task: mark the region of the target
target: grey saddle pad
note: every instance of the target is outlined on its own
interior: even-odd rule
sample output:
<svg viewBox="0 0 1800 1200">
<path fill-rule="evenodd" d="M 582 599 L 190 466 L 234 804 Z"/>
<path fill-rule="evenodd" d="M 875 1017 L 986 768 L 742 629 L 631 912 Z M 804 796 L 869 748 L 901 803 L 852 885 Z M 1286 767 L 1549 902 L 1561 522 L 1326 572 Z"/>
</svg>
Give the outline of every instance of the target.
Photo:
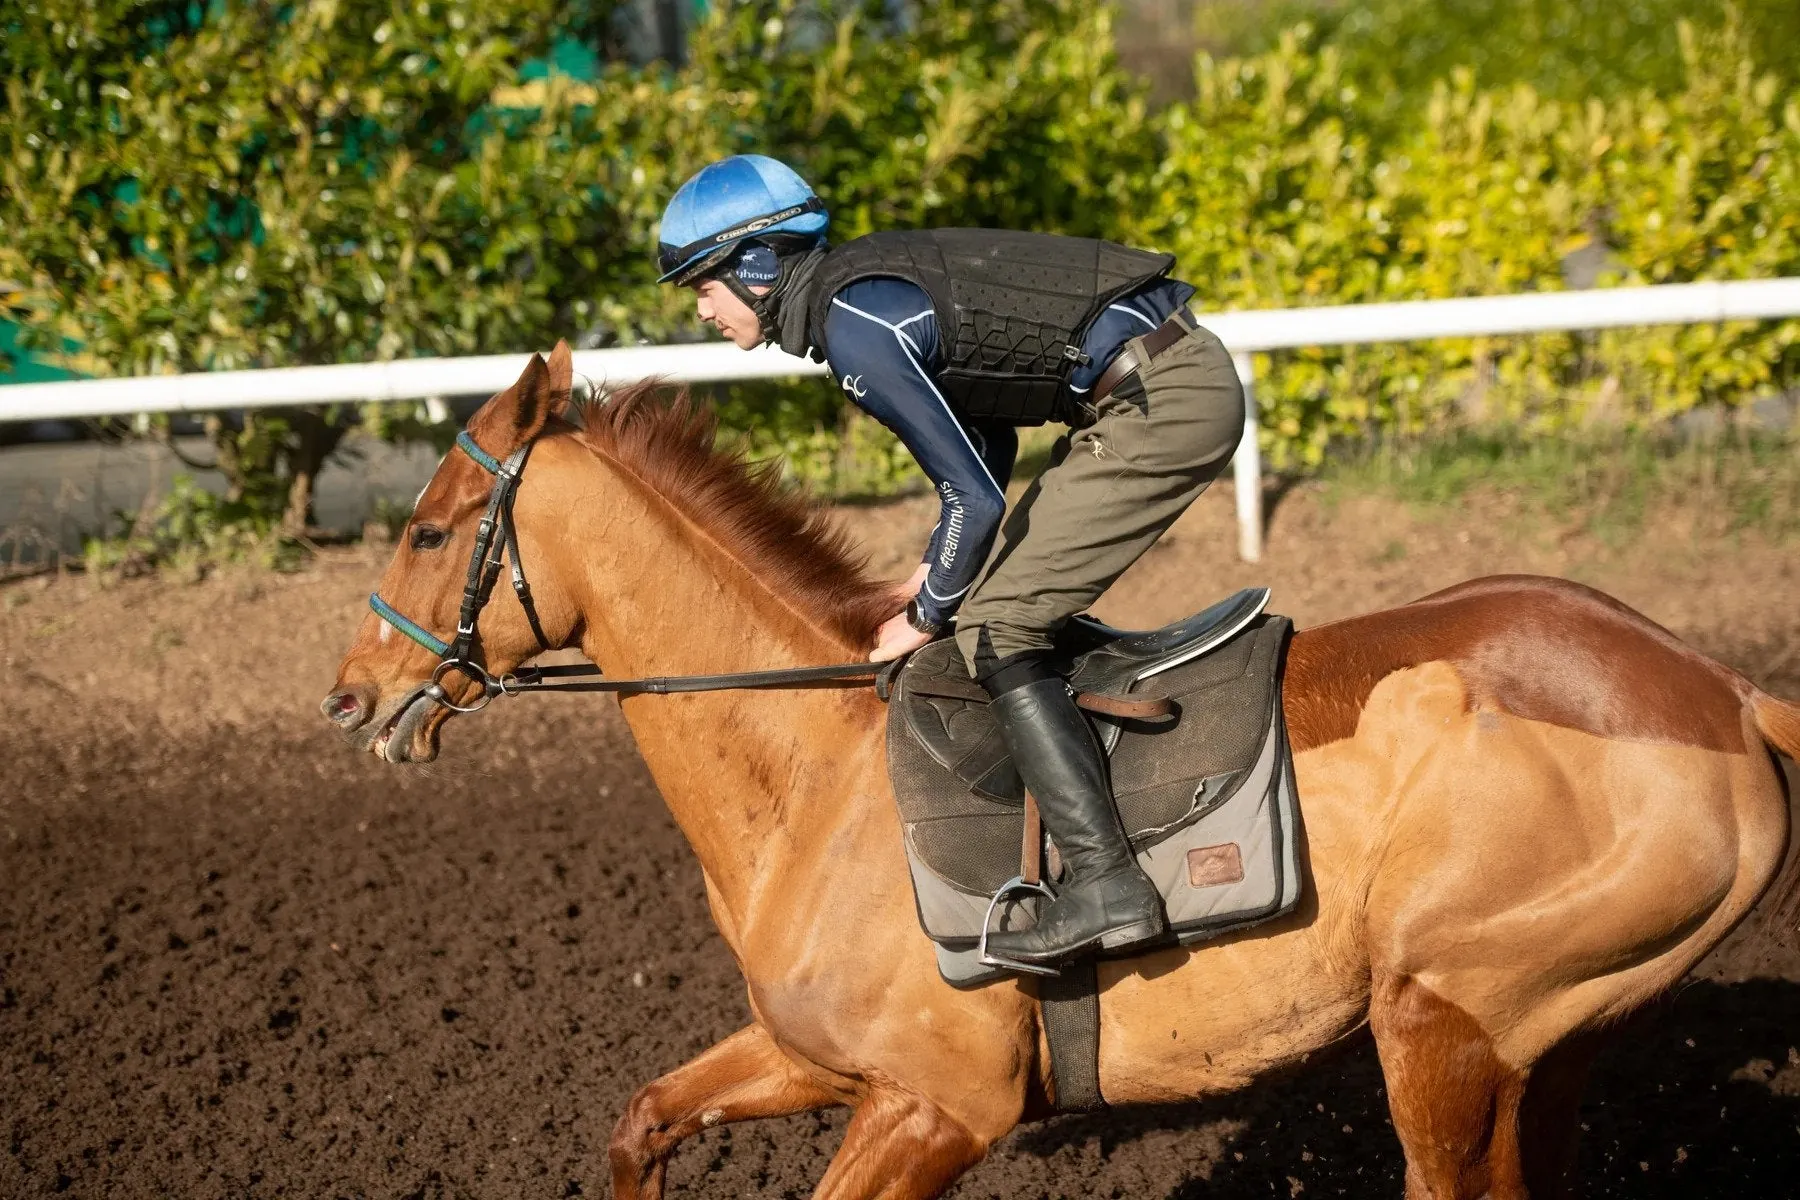
<svg viewBox="0 0 1800 1200">
<path fill-rule="evenodd" d="M 1299 899 L 1292 764 L 1280 711 L 1280 663 L 1291 624 L 1285 617 L 1258 614 L 1267 592 L 1244 592 L 1195 619 L 1153 634 L 1123 635 L 1088 621 L 1071 628 L 1062 665 L 1077 689 L 1129 696 L 1167 696 L 1175 702 L 1176 716 L 1156 722 L 1093 717 L 1109 753 L 1115 798 L 1141 864 L 1161 888 L 1176 937 L 1191 942 L 1287 912 Z M 982 691 L 971 679 L 954 643 L 945 639 L 916 652 L 899 676 L 889 709 L 889 762 L 923 929 L 938 944 L 940 971 L 954 984 L 981 982 L 997 973 L 979 965 L 975 949 L 990 897 L 1019 871 L 1024 795 Z M 1034 900 L 1003 904 L 993 920 L 995 929 L 1030 923 Z"/>
</svg>

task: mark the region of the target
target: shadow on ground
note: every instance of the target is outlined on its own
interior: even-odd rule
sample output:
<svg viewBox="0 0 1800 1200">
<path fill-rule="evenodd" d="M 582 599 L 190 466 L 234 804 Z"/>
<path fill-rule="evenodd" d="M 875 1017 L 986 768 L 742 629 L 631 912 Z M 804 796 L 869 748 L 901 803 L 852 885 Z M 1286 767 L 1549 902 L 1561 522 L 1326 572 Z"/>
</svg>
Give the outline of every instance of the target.
<svg viewBox="0 0 1800 1200">
<path fill-rule="evenodd" d="M 1800 983 L 1758 978 L 1733 984 L 1696 980 L 1657 1012 L 1640 1017 L 1621 1031 L 1597 1065 L 1583 1106 L 1582 1195 L 1653 1200 L 1736 1195 L 1791 1196 L 1800 1185 L 1800 1027 Z M 1387 1116 L 1373 1041 L 1363 1036 L 1333 1060 L 1297 1077 L 1265 1083 L 1237 1096 L 1202 1106 L 1170 1106 L 1055 1120 L 1017 1136 L 1021 1151 L 1046 1157 L 1069 1145 L 1094 1144 L 1103 1157 L 1128 1152 L 1151 1129 L 1199 1132 L 1221 1120 L 1243 1126 L 1208 1178 L 1190 1178 L 1167 1193 L 1169 1200 L 1214 1200 L 1269 1196 L 1397 1196 L 1403 1189 L 1404 1162 Z"/>
</svg>

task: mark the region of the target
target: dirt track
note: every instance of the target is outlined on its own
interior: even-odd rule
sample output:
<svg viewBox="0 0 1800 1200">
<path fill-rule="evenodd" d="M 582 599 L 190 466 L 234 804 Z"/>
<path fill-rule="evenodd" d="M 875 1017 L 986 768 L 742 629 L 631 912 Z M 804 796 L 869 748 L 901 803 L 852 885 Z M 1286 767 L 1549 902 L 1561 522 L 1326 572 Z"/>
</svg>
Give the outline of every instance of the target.
<svg viewBox="0 0 1800 1200">
<path fill-rule="evenodd" d="M 697 869 L 651 787 L 610 701 L 567 697 L 519 701 L 447 731 L 442 761 L 401 771 L 345 750 L 315 712 L 377 567 L 353 550 L 325 557 L 298 577 L 227 574 L 196 585 L 166 579 L 99 591 L 83 580 L 0 590 L 0 647 L 10 694 L 0 778 L 0 1196 L 217 1197 L 605 1196 L 604 1142 L 628 1094 L 746 1020 L 741 984 L 707 917 Z M 1614 552 L 1577 535 L 1517 526 L 1503 502 L 1429 519 L 1364 500 L 1333 509 L 1303 491 L 1277 513 L 1270 561 L 1255 570 L 1229 561 L 1229 501 L 1214 494 L 1125 582 L 1103 615 L 1138 624 L 1169 619 L 1228 588 L 1263 579 L 1301 624 L 1410 597 L 1472 574 L 1515 568 L 1569 573 L 1610 590 L 1775 690 L 1800 696 L 1800 545 L 1700 543 L 1673 514 L 1649 543 Z M 1588 1093 L 1584 1170 L 1590 1196 L 1800 1195 L 1800 956 L 1776 945 L 1753 919 L 1658 1015 L 1623 1032 Z M 1015 1133 L 960 1187 L 959 1196 L 1397 1196 L 1402 1162 L 1386 1122 L 1375 1056 L 1366 1042 L 1300 1076 L 1200 1106 L 1060 1119 Z M 819 1177 L 844 1125 L 842 1113 L 717 1129 L 685 1147 L 670 1173 L 676 1194 L 802 1196 Z M 888 572 L 901 574 L 930 517 L 924 501 L 847 513 Z"/>
</svg>

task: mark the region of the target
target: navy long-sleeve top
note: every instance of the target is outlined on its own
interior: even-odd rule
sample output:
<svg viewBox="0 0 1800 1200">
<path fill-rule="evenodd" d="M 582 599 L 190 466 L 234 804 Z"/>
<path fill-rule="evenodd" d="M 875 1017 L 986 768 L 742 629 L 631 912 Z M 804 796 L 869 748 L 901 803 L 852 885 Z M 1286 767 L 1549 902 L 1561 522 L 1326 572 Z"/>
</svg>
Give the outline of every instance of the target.
<svg viewBox="0 0 1800 1200">
<path fill-rule="evenodd" d="M 917 285 L 895 278 L 870 278 L 851 284 L 834 295 L 825 326 L 830 370 L 849 398 L 894 433 L 911 452 L 937 491 L 941 508 L 924 557 L 930 569 L 918 598 L 921 611 L 928 620 L 946 623 L 975 582 L 1000 526 L 1018 443 L 1016 428 L 1001 422 L 961 420 L 942 395 L 935 380 L 943 359 L 937 319 L 928 295 Z M 1088 393 L 1126 341 L 1158 327 L 1194 295 L 1192 286 L 1167 278 L 1110 304 L 1094 321 L 1081 345 L 1090 361 L 1071 372 L 1069 387 L 1078 397 Z"/>
</svg>

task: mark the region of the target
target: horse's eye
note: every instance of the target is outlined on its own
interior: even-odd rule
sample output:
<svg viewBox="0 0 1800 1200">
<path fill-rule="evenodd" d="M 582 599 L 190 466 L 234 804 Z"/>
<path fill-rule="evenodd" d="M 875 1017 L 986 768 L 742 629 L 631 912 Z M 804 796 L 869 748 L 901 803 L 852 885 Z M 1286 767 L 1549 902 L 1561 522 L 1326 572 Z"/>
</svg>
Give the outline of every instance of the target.
<svg viewBox="0 0 1800 1200">
<path fill-rule="evenodd" d="M 447 540 L 446 532 L 431 525 L 418 525 L 413 528 L 411 536 L 411 548 L 417 551 L 435 550 L 443 546 Z"/>
</svg>

